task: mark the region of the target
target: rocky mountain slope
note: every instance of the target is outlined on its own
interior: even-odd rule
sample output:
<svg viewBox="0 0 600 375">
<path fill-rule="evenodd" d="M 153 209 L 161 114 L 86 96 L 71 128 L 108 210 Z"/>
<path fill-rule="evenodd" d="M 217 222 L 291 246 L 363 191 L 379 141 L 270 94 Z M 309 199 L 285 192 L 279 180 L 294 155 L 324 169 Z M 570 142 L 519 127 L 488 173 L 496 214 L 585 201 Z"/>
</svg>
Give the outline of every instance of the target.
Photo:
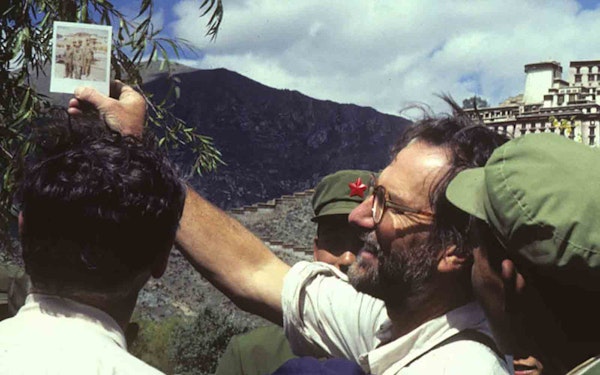
<svg viewBox="0 0 600 375">
<path fill-rule="evenodd" d="M 193 316 L 205 306 L 218 308 L 249 322 L 259 325 L 262 319 L 240 311 L 223 295 L 204 279 L 187 261 L 178 250 L 173 249 L 166 272 L 160 279 L 151 279 L 141 291 L 136 309 L 139 315 L 145 318 L 160 319 L 174 315 Z M 313 215 L 310 202 L 312 194 L 299 194 L 258 209 L 254 207 L 229 213 L 266 243 L 275 254 L 291 266 L 299 260 L 312 260 L 312 240 L 316 233 L 316 224 L 309 220 Z M 215 256 L 218 256 L 218 249 L 215 249 Z"/>
<path fill-rule="evenodd" d="M 180 99 L 172 105 L 176 115 L 196 127 L 200 133 L 211 136 L 227 164 L 214 173 L 192 177 L 191 182 L 200 193 L 218 206 L 227 209 L 268 201 L 281 196 L 313 188 L 323 176 L 341 169 L 352 168 L 378 170 L 387 164 L 391 146 L 410 121 L 400 117 L 382 114 L 371 108 L 314 99 L 295 91 L 273 89 L 234 72 L 223 69 L 199 70 L 175 65 L 175 73 L 180 79 Z M 141 293 L 138 311 L 140 315 L 157 319 L 174 314 L 192 315 L 203 305 L 221 305 L 226 311 L 237 311 L 230 302 L 204 280 L 185 260 L 178 252 L 173 251 L 166 275 L 158 280 L 152 280 Z M 311 221 L 310 197 L 289 201 L 261 214 L 233 214 L 236 218 L 262 238 L 269 240 L 273 251 L 291 265 L 301 259 L 311 259 L 310 253 L 294 252 L 284 244 L 310 249 L 315 227 Z M 162 100 L 170 85 L 165 75 L 152 66 L 144 75 L 146 79 L 145 88 L 154 94 L 156 100 Z M 183 170 L 188 169 L 193 159 L 186 149 L 172 155 Z M 33 84 L 42 92 L 47 92 L 49 85 L 48 78 L 41 77 Z M 50 94 L 56 103 L 65 104 L 70 96 L 66 94 Z"/>
<path fill-rule="evenodd" d="M 192 183 L 204 196 L 219 206 L 226 209 L 269 200 L 282 195 L 313 188 L 323 176 L 338 170 L 348 168 L 379 170 L 389 162 L 389 149 L 409 122 L 403 118 L 380 113 L 371 108 L 314 99 L 295 91 L 273 89 L 236 73 L 223 69 L 210 70 L 199 70 L 179 73 L 181 98 L 174 104 L 173 111 L 180 117 L 197 128 L 200 133 L 212 136 L 227 165 L 219 168 L 217 172 L 193 178 Z M 169 84 L 165 76 L 158 74 L 144 86 L 159 100 L 163 98 Z M 186 168 L 192 161 L 191 155 L 182 151 L 177 157 L 179 164 Z"/>
<path fill-rule="evenodd" d="M 213 173 L 202 176 L 193 175 L 190 182 L 201 194 L 220 207 L 226 209 L 262 202 L 287 194 L 312 188 L 326 175 L 341 169 L 356 169 L 379 170 L 388 163 L 390 147 L 410 122 L 404 118 L 380 113 L 372 108 L 315 99 L 296 91 L 274 89 L 227 69 L 199 70 L 178 64 L 172 64 L 172 74 L 179 78 L 180 99 L 172 103 L 175 114 L 197 129 L 201 133 L 212 137 L 226 164 Z M 163 99 L 171 85 L 166 73 L 160 71 L 157 64 L 153 64 L 143 72 L 144 88 L 152 93 L 157 102 Z M 49 76 L 39 76 L 32 84 L 41 92 L 47 93 L 55 103 L 65 105 L 72 95 L 49 93 Z M 171 154 L 184 171 L 188 170 L 194 159 L 188 150 L 180 150 Z"/>
</svg>

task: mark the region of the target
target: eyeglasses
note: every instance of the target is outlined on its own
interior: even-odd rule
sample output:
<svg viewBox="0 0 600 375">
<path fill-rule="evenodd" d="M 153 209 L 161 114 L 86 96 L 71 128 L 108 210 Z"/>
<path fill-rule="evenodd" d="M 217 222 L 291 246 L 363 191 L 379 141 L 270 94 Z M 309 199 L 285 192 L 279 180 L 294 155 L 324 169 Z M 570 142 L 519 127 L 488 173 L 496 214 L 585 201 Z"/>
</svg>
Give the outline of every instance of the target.
<svg viewBox="0 0 600 375">
<path fill-rule="evenodd" d="M 380 224 L 386 208 L 388 207 L 393 209 L 399 213 L 405 214 L 409 213 L 410 214 L 420 215 L 428 217 L 432 217 L 435 215 L 431 212 L 416 209 L 394 202 L 390 199 L 389 195 L 384 186 L 380 185 L 374 186 L 373 193 L 372 191 L 373 196 L 372 215 L 375 225 Z"/>
</svg>

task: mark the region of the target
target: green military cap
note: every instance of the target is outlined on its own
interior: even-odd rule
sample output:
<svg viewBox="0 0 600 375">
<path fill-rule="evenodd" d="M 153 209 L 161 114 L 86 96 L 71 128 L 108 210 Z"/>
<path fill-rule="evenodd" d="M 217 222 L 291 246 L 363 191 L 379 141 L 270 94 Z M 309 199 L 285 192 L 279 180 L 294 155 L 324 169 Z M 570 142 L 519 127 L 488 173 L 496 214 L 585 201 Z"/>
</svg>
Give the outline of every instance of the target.
<svg viewBox="0 0 600 375">
<path fill-rule="evenodd" d="M 320 181 L 315 190 L 312 201 L 312 205 L 315 216 L 312 219 L 313 222 L 324 216 L 340 214 L 348 214 L 364 200 L 368 194 L 367 187 L 369 183 L 372 172 L 363 170 L 341 170 L 325 177 Z"/>
<path fill-rule="evenodd" d="M 466 170 L 458 174 L 449 184 L 446 194 L 448 199 L 458 208 L 487 222 L 497 234 L 509 254 L 517 255 L 527 265 L 567 285 L 590 286 L 592 281 L 597 281 L 600 274 L 600 171 L 600 151 L 555 134 L 542 133 L 526 135 L 510 141 L 496 149 L 484 167 Z"/>
</svg>

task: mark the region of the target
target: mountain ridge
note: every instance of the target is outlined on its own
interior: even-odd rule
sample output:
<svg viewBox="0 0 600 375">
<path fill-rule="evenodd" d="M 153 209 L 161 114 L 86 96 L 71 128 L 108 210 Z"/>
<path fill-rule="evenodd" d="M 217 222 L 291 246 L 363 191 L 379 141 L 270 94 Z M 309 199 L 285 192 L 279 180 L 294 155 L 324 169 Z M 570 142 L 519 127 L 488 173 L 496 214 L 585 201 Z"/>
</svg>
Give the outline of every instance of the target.
<svg viewBox="0 0 600 375">
<path fill-rule="evenodd" d="M 402 131 L 411 122 L 400 117 L 381 113 L 370 107 L 363 107 L 353 104 L 341 104 L 328 100 L 314 99 L 295 90 L 272 88 L 235 72 L 221 68 L 212 70 L 196 70 L 173 74 L 180 79 L 180 99 L 171 102 L 175 114 L 197 129 L 199 133 L 212 137 L 226 164 L 213 173 L 192 177 L 189 182 L 205 197 L 222 208 L 227 209 L 265 201 L 287 194 L 312 188 L 326 175 L 341 169 L 365 169 L 377 171 L 385 166 L 389 160 L 389 150 Z M 166 74 L 159 74 L 144 84 L 144 88 L 152 93 L 157 101 L 163 100 L 169 84 Z M 193 157 L 184 151 L 173 155 L 180 166 L 189 170 Z"/>
<path fill-rule="evenodd" d="M 223 68 L 200 70 L 172 62 L 171 73 L 160 71 L 158 61 L 143 70 L 144 89 L 151 92 L 156 103 L 162 100 L 171 86 L 170 75 L 179 78 L 180 97 L 176 102 L 171 98 L 172 111 L 200 133 L 212 137 L 216 146 L 220 150 L 227 165 L 221 166 L 214 172 L 189 176 L 188 182 L 210 201 L 223 209 L 229 209 L 266 201 L 288 194 L 312 188 L 326 175 L 341 169 L 364 169 L 376 171 L 384 167 L 389 161 L 389 150 L 410 121 L 398 116 L 378 112 L 373 108 L 349 103 L 342 104 L 329 100 L 314 99 L 296 90 L 273 88 L 233 71 Z M 48 93 L 50 77 L 41 75 L 32 83 L 40 92 L 48 94 L 55 104 L 66 105 L 71 94 Z M 190 171 L 195 158 L 188 149 L 170 151 L 170 156 L 185 174 Z"/>
</svg>

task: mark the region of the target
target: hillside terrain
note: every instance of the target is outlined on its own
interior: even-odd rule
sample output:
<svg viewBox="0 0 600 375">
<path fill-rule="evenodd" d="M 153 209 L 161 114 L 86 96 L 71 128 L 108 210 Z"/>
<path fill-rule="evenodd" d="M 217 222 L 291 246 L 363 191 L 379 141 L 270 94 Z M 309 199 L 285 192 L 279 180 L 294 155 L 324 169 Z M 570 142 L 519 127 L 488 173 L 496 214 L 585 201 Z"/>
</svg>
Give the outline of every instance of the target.
<svg viewBox="0 0 600 375">
<path fill-rule="evenodd" d="M 380 113 L 371 108 L 311 98 L 296 91 L 274 89 L 231 71 L 223 69 L 209 70 L 197 70 L 175 63 L 173 73 L 180 81 L 180 99 L 172 103 L 175 114 L 195 127 L 200 133 L 212 136 L 226 163 L 213 173 L 189 176 L 189 182 L 207 199 L 224 209 L 247 206 L 261 202 L 274 202 L 276 198 L 313 188 L 323 176 L 338 170 L 349 168 L 379 170 L 389 162 L 389 150 L 399 135 L 409 123 L 407 119 Z M 286 201 L 255 213 L 250 210 L 234 216 L 273 247 L 274 251 L 291 264 L 301 259 L 309 259 L 315 228 L 311 221 L 310 196 Z M 214 297 L 212 292 L 205 292 L 206 283 L 175 250 L 168 271 L 164 278 L 150 282 L 140 297 L 140 314 L 147 317 L 159 318 L 171 314 L 191 314 L 205 303 L 226 304 L 221 297 Z M 169 88 L 170 82 L 154 63 L 144 72 L 145 88 L 151 92 L 157 101 L 162 99 Z M 65 105 L 71 95 L 48 93 L 49 78 L 42 75 L 31 83 L 41 92 L 48 94 L 55 103 Z M 182 171 L 188 170 L 194 158 L 187 149 L 169 152 Z M 18 258 L 2 254 L 5 262 L 19 262 Z M 304 249 L 294 253 L 293 247 Z"/>
<path fill-rule="evenodd" d="M 263 240 L 276 255 L 291 265 L 299 261 L 312 259 L 312 241 L 317 228 L 310 220 L 312 213 L 310 202 L 313 189 L 322 177 L 341 169 L 364 169 L 376 171 L 388 164 L 390 148 L 409 122 L 403 118 L 379 113 L 371 108 L 314 99 L 295 91 L 273 89 L 234 72 L 223 69 L 197 70 L 177 65 L 175 74 L 180 80 L 180 100 L 171 103 L 175 114 L 204 134 L 212 137 L 226 164 L 213 173 L 187 176 L 189 183 L 211 202 L 224 209 Z M 173 249 L 165 276 L 150 280 L 140 293 L 133 321 L 143 322 L 140 334 L 151 335 L 146 340 L 158 342 L 162 351 L 177 345 L 177 338 L 166 340 L 146 327 L 153 322 L 166 327 L 173 317 L 184 320 L 184 325 L 203 319 L 206 307 L 229 319 L 237 332 L 268 323 L 262 319 L 243 312 L 211 285 L 189 264 L 178 250 Z M 154 66 L 144 74 L 146 79 L 145 88 L 154 94 L 156 100 L 162 99 L 169 87 L 169 79 Z M 189 150 L 170 150 L 169 154 L 183 172 L 188 171 L 194 159 Z M 21 264 L 19 256 L 0 252 L 0 262 Z M 159 368 L 160 364 L 143 356 L 154 351 L 142 346 L 132 351 Z M 49 83 L 44 76 L 33 83 L 41 92 L 48 91 Z M 71 95 L 49 94 L 55 103 L 65 105 Z M 214 352 L 212 362 L 221 353 Z M 206 341 L 204 345 L 213 345 L 213 341 Z M 228 342 L 230 334 L 221 340 Z"/>
<path fill-rule="evenodd" d="M 151 279 L 147 285 L 141 291 L 136 310 L 141 317 L 152 319 L 160 319 L 174 315 L 194 316 L 205 307 L 218 307 L 225 310 L 229 314 L 238 315 L 250 323 L 259 322 L 263 320 L 240 311 L 232 303 L 201 276 L 187 261 L 178 250 L 173 249 L 165 275 L 159 279 Z M 303 195 L 287 199 L 271 207 L 258 210 L 249 209 L 236 213 L 230 213 L 257 236 L 263 239 L 273 252 L 291 266 L 301 260 L 312 260 L 312 240 L 316 233 L 316 224 L 310 221 L 312 214 L 310 202 L 312 195 Z M 215 256 L 218 256 L 218 249 L 215 249 Z"/>
<path fill-rule="evenodd" d="M 199 70 L 178 64 L 172 64 L 172 76 L 179 78 L 180 99 L 170 103 L 175 114 L 203 134 L 212 137 L 226 164 L 219 167 L 217 171 L 200 176 L 188 173 L 194 159 L 189 150 L 182 149 L 169 152 L 196 190 L 217 206 L 228 209 L 270 200 L 288 194 L 313 188 L 322 177 L 341 169 L 363 169 L 376 171 L 388 164 L 390 148 L 410 122 L 406 118 L 380 113 L 372 108 L 315 99 L 296 91 L 271 88 L 237 73 L 225 69 Z M 162 100 L 171 87 L 172 80 L 158 70 L 158 64 L 152 64 L 143 74 L 146 89 L 153 95 L 156 102 Z M 40 76 L 32 83 L 38 90 L 48 93 L 50 77 Z M 66 105 L 71 95 L 47 93 L 56 104 Z"/>
<path fill-rule="evenodd" d="M 322 177 L 341 169 L 358 169 L 379 170 L 389 162 L 389 149 L 410 121 L 403 118 L 380 113 L 371 108 L 314 99 L 295 91 L 273 89 L 234 72 L 223 69 L 199 70 L 179 73 L 181 98 L 172 104 L 174 113 L 202 133 L 212 137 L 226 164 L 213 173 L 202 176 L 192 176 L 191 183 L 201 194 L 220 207 L 226 209 L 266 201 L 287 194 L 313 188 Z M 158 74 L 143 87 L 153 93 L 156 100 L 162 100 L 170 84 L 165 76 Z M 174 157 L 184 170 L 188 170 L 193 157 L 185 151 L 175 153 Z"/>
</svg>

